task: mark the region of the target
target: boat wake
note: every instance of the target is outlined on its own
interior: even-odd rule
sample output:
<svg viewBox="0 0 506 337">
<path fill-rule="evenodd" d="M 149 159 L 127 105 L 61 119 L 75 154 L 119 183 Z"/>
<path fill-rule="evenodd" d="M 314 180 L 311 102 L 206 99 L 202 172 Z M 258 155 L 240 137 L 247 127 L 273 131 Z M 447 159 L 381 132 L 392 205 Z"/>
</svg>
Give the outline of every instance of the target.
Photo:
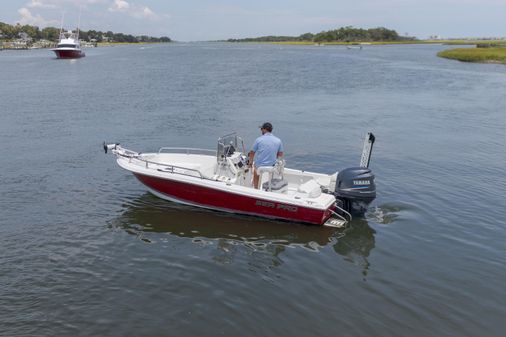
<svg viewBox="0 0 506 337">
<path fill-rule="evenodd" d="M 379 205 L 375 207 L 371 207 L 366 214 L 366 219 L 384 225 L 389 225 L 394 223 L 402 219 L 407 219 L 413 217 L 412 213 L 417 214 L 421 212 L 419 208 L 411 204 L 399 202 L 395 202 L 393 203 L 386 203 Z"/>
</svg>

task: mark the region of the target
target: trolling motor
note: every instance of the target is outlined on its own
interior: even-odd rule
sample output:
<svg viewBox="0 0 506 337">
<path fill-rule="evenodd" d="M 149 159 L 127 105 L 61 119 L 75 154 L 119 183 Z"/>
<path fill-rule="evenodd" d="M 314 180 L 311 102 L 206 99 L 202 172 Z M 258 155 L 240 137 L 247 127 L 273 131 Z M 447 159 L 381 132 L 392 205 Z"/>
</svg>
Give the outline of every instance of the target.
<svg viewBox="0 0 506 337">
<path fill-rule="evenodd" d="M 111 150 L 116 149 L 117 146 L 121 144 L 117 143 L 113 144 L 106 144 L 105 140 L 103 143 L 104 154 L 105 152 L 107 155 L 108 150 Z"/>
<path fill-rule="evenodd" d="M 344 169 L 337 174 L 335 189 L 334 194 L 340 207 L 352 214 L 361 216 L 366 212 L 369 205 L 376 197 L 376 188 L 374 180 L 375 177 L 369 166 L 373 145 L 375 141 L 375 137 L 370 131 L 365 138 L 361 159 L 359 167 L 353 167 Z"/>
</svg>

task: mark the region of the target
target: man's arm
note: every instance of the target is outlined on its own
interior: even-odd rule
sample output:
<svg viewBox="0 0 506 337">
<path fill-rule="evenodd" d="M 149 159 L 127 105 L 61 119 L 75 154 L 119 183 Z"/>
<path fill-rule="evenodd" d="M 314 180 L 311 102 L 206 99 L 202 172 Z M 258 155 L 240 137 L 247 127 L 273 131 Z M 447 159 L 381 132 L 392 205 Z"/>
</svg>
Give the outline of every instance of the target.
<svg viewBox="0 0 506 337">
<path fill-rule="evenodd" d="M 255 153 L 258 149 L 259 138 L 256 139 L 253 145 L 252 149 L 249 153 L 248 155 L 249 159 L 249 165 L 251 166 L 253 165 L 253 161 L 254 159 Z"/>
<path fill-rule="evenodd" d="M 283 157 L 284 153 L 284 149 L 283 144 L 280 140 L 280 142 L 277 154 L 277 158 L 279 158 Z"/>
</svg>

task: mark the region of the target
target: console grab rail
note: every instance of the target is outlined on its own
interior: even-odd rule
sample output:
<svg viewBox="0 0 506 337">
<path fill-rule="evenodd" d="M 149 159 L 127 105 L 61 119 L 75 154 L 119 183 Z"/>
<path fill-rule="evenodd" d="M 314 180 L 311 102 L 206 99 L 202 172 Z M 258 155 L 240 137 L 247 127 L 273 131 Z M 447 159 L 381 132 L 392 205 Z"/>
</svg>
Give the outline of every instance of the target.
<svg viewBox="0 0 506 337">
<path fill-rule="evenodd" d="M 130 153 L 123 153 L 117 152 L 116 155 L 124 157 L 130 160 L 134 159 L 141 162 L 145 163 L 147 169 L 149 166 L 149 164 L 165 167 L 166 168 L 162 170 L 158 169 L 162 172 L 185 175 L 187 176 L 196 177 L 203 179 L 207 179 L 200 171 L 200 170 L 184 167 L 173 165 L 161 163 L 144 159 L 139 157 L 139 153 L 134 152 L 129 150 L 126 150 Z M 181 172 L 174 171 L 176 169 L 193 172 L 197 174 L 198 176 Z M 126 149 L 121 149 L 124 150 Z"/>
</svg>

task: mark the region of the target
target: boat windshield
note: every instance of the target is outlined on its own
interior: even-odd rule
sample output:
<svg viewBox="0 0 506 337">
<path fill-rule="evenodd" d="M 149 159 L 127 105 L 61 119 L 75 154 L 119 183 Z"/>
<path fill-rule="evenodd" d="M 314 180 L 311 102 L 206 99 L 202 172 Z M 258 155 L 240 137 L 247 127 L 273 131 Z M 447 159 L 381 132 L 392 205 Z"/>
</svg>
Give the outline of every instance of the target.
<svg viewBox="0 0 506 337">
<path fill-rule="evenodd" d="M 232 155 L 235 151 L 244 152 L 244 143 L 242 138 L 235 133 L 233 133 L 223 136 L 218 139 L 217 150 L 217 157 L 218 161 L 222 160 L 228 156 Z"/>
<path fill-rule="evenodd" d="M 76 48 L 76 45 L 72 44 L 58 44 L 58 46 L 56 47 L 61 48 Z"/>
</svg>

